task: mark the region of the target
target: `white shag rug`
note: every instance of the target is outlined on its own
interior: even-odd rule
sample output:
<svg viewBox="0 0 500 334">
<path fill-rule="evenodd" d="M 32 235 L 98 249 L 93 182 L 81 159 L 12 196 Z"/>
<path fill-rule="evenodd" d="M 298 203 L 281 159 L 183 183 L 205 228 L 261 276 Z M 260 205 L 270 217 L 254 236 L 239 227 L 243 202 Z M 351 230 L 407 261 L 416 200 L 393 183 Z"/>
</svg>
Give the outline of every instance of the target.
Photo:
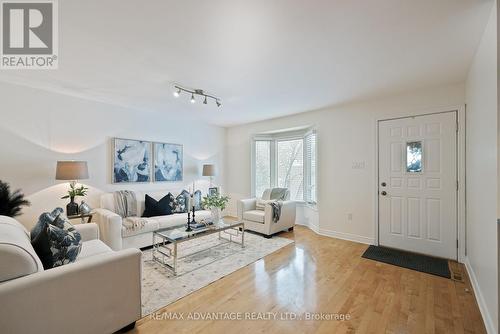
<svg viewBox="0 0 500 334">
<path fill-rule="evenodd" d="M 268 255 L 293 242 L 293 240 L 275 236 L 271 239 L 267 239 L 261 236 L 246 232 L 244 249 L 238 244 L 219 240 L 217 234 L 210 235 L 178 244 L 179 258 L 177 264 L 177 277 L 161 264 L 152 260 L 152 249 L 143 251 L 142 284 L 142 316 L 147 315 L 193 292 L 202 288 L 219 279 Z"/>
</svg>

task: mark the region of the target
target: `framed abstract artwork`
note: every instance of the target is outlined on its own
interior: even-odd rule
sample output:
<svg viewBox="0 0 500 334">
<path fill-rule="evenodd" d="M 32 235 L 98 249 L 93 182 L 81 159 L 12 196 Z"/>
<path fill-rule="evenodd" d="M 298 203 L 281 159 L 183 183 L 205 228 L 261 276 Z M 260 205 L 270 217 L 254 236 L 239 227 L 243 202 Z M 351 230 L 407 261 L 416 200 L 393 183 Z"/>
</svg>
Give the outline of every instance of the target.
<svg viewBox="0 0 500 334">
<path fill-rule="evenodd" d="M 139 183 L 150 182 L 151 178 L 151 142 L 137 140 L 114 138 L 113 143 L 113 183 Z"/>
<path fill-rule="evenodd" d="M 179 144 L 163 143 L 153 143 L 153 150 L 154 158 L 153 169 L 154 171 L 153 176 L 155 182 L 162 182 L 166 181 L 171 182 L 183 181 L 183 146 Z"/>
</svg>

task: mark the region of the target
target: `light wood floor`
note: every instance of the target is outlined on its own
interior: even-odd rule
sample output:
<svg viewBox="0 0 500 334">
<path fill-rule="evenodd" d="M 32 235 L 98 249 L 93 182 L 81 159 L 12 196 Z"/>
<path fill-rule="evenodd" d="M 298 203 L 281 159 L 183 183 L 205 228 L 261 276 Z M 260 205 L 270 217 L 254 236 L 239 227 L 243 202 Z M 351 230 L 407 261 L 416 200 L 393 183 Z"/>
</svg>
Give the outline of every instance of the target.
<svg viewBox="0 0 500 334">
<path fill-rule="evenodd" d="M 285 317 L 287 311 L 301 315 L 305 312 L 350 314 L 350 321 L 240 320 L 159 320 L 146 317 L 140 320 L 134 330 L 128 333 L 282 333 L 486 333 L 485 328 L 467 276 L 463 283 L 361 258 L 366 245 L 320 236 L 304 227 L 296 227 L 294 232 L 284 233 L 279 236 L 295 239 L 295 244 L 290 245 L 164 308 L 158 312 L 178 312 L 186 318 L 190 312 L 279 312 Z"/>
</svg>

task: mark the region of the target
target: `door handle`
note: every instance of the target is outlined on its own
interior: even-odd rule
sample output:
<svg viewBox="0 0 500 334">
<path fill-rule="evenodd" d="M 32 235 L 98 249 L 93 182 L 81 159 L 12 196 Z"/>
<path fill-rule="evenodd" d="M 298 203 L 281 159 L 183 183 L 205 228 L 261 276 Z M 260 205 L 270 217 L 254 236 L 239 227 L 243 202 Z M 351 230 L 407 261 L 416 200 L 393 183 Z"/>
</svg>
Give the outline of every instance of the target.
<svg viewBox="0 0 500 334">
<path fill-rule="evenodd" d="M 387 194 L 387 192 L 386 191 L 382 191 L 381 194 L 382 196 L 386 196 Z"/>
</svg>

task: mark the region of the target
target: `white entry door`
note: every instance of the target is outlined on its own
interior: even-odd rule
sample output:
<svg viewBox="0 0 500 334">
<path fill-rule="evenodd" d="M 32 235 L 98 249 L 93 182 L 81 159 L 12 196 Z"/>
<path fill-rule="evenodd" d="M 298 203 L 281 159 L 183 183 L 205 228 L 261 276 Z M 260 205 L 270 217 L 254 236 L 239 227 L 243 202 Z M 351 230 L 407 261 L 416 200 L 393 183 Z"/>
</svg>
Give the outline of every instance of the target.
<svg viewBox="0 0 500 334">
<path fill-rule="evenodd" d="M 379 237 L 379 245 L 450 259 L 457 259 L 457 112 L 443 113 L 383 121 L 379 122 Z"/>
</svg>

